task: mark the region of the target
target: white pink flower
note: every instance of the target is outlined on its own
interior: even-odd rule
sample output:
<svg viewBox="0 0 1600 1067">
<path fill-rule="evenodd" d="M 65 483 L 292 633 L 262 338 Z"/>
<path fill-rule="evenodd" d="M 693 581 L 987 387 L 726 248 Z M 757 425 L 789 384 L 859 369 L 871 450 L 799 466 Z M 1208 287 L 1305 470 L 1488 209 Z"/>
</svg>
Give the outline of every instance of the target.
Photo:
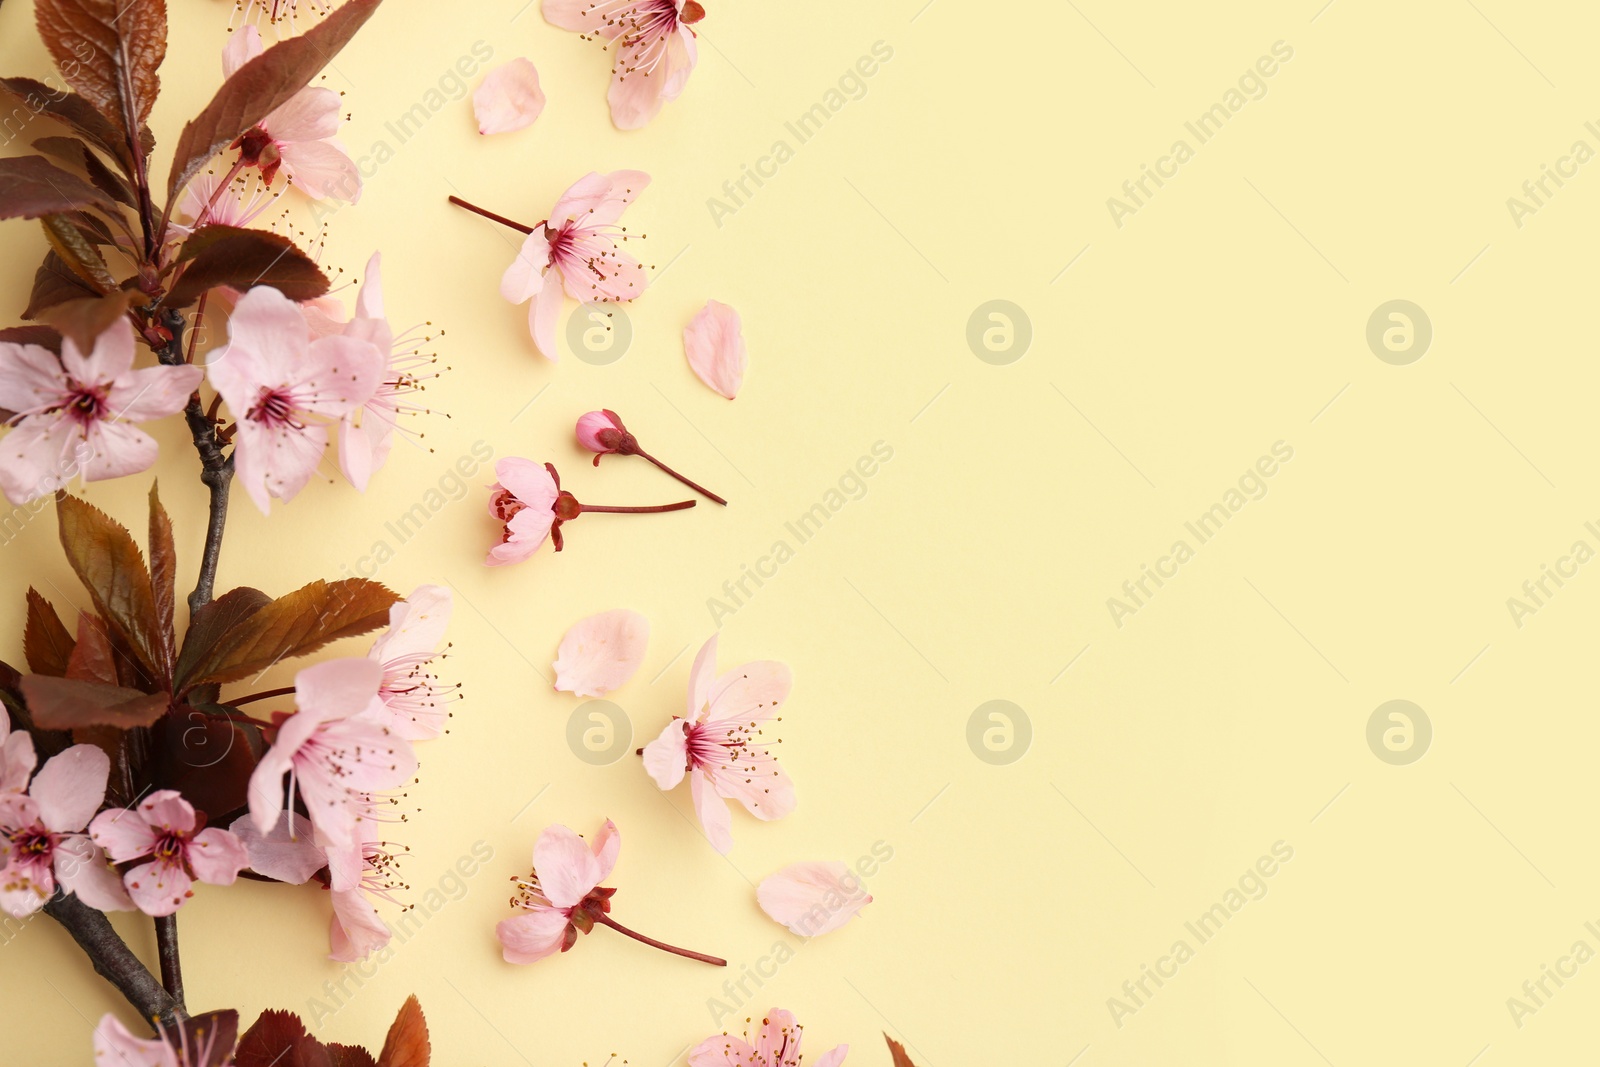
<svg viewBox="0 0 1600 1067">
<path fill-rule="evenodd" d="M 359 200 L 362 186 L 360 171 L 335 138 L 341 122 L 341 99 L 338 93 L 325 87 L 306 87 L 277 108 L 235 142 L 245 166 L 259 166 L 264 181 L 271 183 L 280 167 L 294 185 L 314 199 L 339 199 L 354 203 Z M 265 51 L 258 28 L 248 23 L 235 31 L 223 53 L 224 76 L 231 78 L 241 67 Z"/>
<path fill-rule="evenodd" d="M 848 866 L 839 862 L 805 862 L 791 865 L 764 879 L 757 888 L 758 903 L 768 916 L 801 937 L 813 937 L 836 930 L 858 914 L 873 898 L 867 894 L 860 880 Z"/>
<path fill-rule="evenodd" d="M 249 810 L 259 833 L 270 833 L 287 809 L 283 777 L 289 775 L 289 792 L 299 791 L 320 843 L 330 848 L 352 848 L 365 841 L 371 823 L 380 821 L 377 794 L 398 789 L 414 776 L 417 762 L 410 743 L 382 724 L 379 690 L 384 670 L 376 660 L 348 658 L 323 661 L 297 673 L 295 683 L 297 712 L 279 721 L 274 742 L 252 773 L 248 789 Z"/>
<path fill-rule="evenodd" d="M 486 560 L 488 566 L 497 566 L 520 562 L 534 554 L 551 534 L 555 518 L 555 507 L 560 493 L 559 484 L 548 464 L 542 465 L 517 457 L 507 457 L 497 461 L 495 469 L 498 480 L 490 486 L 489 514 L 504 524 L 500 542 L 491 549 Z"/>
<path fill-rule="evenodd" d="M 326 420 L 339 419 L 367 402 L 381 383 L 384 355 L 368 341 L 343 335 L 314 338 L 299 307 L 275 288 L 261 286 L 251 289 L 238 302 L 229 320 L 229 343 L 211 356 L 207 372 L 212 385 L 227 403 L 235 418 L 235 464 L 239 481 L 264 514 L 270 509 L 270 498 L 291 499 L 309 482 L 329 443 Z"/>
<path fill-rule="evenodd" d="M 435 738 L 442 733 L 449 716 L 448 706 L 454 699 L 454 687 L 446 687 L 427 667 L 442 654 L 441 646 L 452 612 L 452 595 L 448 588 L 426 584 L 390 608 L 390 627 L 375 641 L 368 656 L 383 667 L 379 692 L 381 709 L 374 712 L 376 719 L 402 738 L 413 741 Z"/>
<path fill-rule="evenodd" d="M 533 849 L 533 873 L 518 882 L 518 892 L 512 903 L 522 913 L 499 922 L 495 929 L 507 963 L 528 964 L 573 947 L 579 932 L 574 918 L 586 923 L 583 928 L 586 933 L 592 920 L 580 911 L 614 868 L 620 848 L 620 836 L 614 824 L 608 819 L 590 845 L 566 826 L 554 825 L 543 830 Z M 598 890 L 607 899 L 611 890 Z"/>
<path fill-rule="evenodd" d="M 132 868 L 122 877 L 129 896 L 142 912 L 152 916 L 173 915 L 193 894 L 194 881 L 221 886 L 232 885 L 249 860 L 245 845 L 231 832 L 217 828 L 202 828 L 194 808 L 174 790 L 158 790 L 148 795 L 136 808 L 111 808 L 98 814 L 89 825 L 90 838 L 117 864 L 150 857 L 148 861 Z"/>
<path fill-rule="evenodd" d="M 690 27 L 705 17 L 705 8 L 695 0 L 544 0 L 542 12 L 551 24 L 605 42 L 616 50 L 608 97 L 613 123 L 620 129 L 638 129 L 649 123 L 660 111 L 664 103 L 679 98 L 697 61 L 696 35 Z"/>
<path fill-rule="evenodd" d="M 792 1013 L 784 1009 L 772 1008 L 764 1016 L 752 1042 L 750 1034 L 738 1037 L 725 1034 L 708 1037 L 689 1053 L 689 1067 L 799 1067 L 802 1055 L 801 1049 L 804 1027 L 798 1023 Z M 837 1067 L 846 1057 L 849 1046 L 842 1043 L 825 1053 L 807 1067 Z"/>
<path fill-rule="evenodd" d="M 157 460 L 158 444 L 134 424 L 171 415 L 182 409 L 203 375 L 199 368 L 158 366 L 134 370 L 134 335 L 130 322 L 119 318 L 98 337 L 91 352 L 83 354 L 71 338 L 64 338 L 60 357 L 38 345 L 0 343 L 0 409 L 9 410 L 12 429 L 0 442 L 0 488 L 11 502 L 18 505 L 65 487 L 80 470 L 86 482 L 112 478 L 147 470 Z"/>
<path fill-rule="evenodd" d="M 117 874 L 102 851 L 83 831 L 104 799 L 110 765 L 108 756 L 96 746 L 80 743 L 50 758 L 33 778 L 27 794 L 9 793 L 0 796 L 0 909 L 18 919 L 38 911 L 52 896 L 58 884 L 97 910 L 132 910 L 133 906 Z"/>
<path fill-rule="evenodd" d="M 553 206 L 548 221 L 528 234 L 515 261 L 503 272 L 501 295 L 516 305 L 530 301 L 529 329 L 539 352 L 552 361 L 558 359 L 556 324 L 563 305 L 563 291 L 574 299 L 589 304 L 630 301 L 640 296 L 650 281 L 644 267 L 620 246 L 632 237 L 617 223 L 626 207 L 650 182 L 649 174 L 625 170 L 607 174 L 591 173 L 574 183 Z"/>
<path fill-rule="evenodd" d="M 790 691 L 793 679 L 787 665 L 774 661 L 752 661 L 715 678 L 716 635 L 701 648 L 692 667 L 687 703 L 687 717 L 675 717 L 644 750 L 644 767 L 662 790 L 671 790 L 689 776 L 694 804 L 707 837 L 718 851 L 725 854 L 732 848 L 731 823 L 724 799 L 736 800 L 758 819 L 773 820 L 789 814 L 797 806 L 793 784 L 759 736 L 762 725 L 772 719 Z"/>
</svg>

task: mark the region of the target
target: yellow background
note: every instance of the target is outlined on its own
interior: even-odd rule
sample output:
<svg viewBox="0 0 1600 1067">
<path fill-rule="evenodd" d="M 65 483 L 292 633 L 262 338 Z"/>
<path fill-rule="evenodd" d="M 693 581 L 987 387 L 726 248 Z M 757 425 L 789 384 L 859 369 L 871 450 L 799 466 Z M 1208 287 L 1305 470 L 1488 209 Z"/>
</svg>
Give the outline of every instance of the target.
<svg viewBox="0 0 1600 1067">
<path fill-rule="evenodd" d="M 478 41 L 537 63 L 550 105 L 530 130 L 480 139 L 467 100 L 450 100 L 330 221 L 324 262 L 353 276 L 381 248 L 391 320 L 444 327 L 427 452 L 400 445 L 366 497 L 324 478 L 267 520 L 238 495 L 219 582 L 283 591 L 355 566 L 473 443 L 558 464 L 581 500 L 624 504 L 679 499 L 678 487 L 636 459 L 589 466 L 570 438 L 578 413 L 613 407 L 655 452 L 729 496 L 733 506 L 651 518 L 590 516 L 568 527 L 569 550 L 490 572 L 482 473 L 377 572 L 397 590 L 446 581 L 458 592 L 447 677 L 465 686 L 450 737 L 424 746 L 405 871 L 416 900 L 481 839 L 495 857 L 316 1032 L 374 1046 L 405 994 L 419 993 L 443 1064 L 671 1064 L 715 1027 L 708 1002 L 785 941 L 800 948 L 737 1013 L 787 1006 L 807 1025 L 810 1054 L 848 1041 L 852 1063 L 888 1063 L 879 1031 L 903 1038 L 918 1064 L 1545 1064 L 1592 1050 L 1600 964 L 1588 963 L 1519 1027 L 1506 1004 L 1599 921 L 1592 635 L 1600 578 L 1586 566 L 1518 628 L 1505 603 L 1600 520 L 1594 476 L 1593 254 L 1600 164 L 1583 168 L 1518 227 L 1506 204 L 1600 119 L 1592 50 L 1600 16 L 1585 5 L 1456 0 L 1204 4 L 707 3 L 700 63 L 683 97 L 643 132 L 615 131 L 604 104 L 609 57 L 512 0 L 450 5 L 392 0 L 326 75 L 353 115 L 342 137 L 361 156 Z M 894 456 L 722 626 L 722 667 L 771 656 L 794 666 L 780 752 L 799 788 L 800 810 L 772 825 L 735 813 L 735 851 L 722 860 L 700 838 L 685 791 L 663 798 L 631 757 L 595 768 L 566 746 L 574 699 L 546 684 L 558 638 L 580 616 L 625 605 L 651 618 L 651 649 L 636 679 L 615 694 L 642 744 L 679 708 L 693 650 L 715 629 L 708 605 L 880 440 Z M 655 176 L 628 216 L 659 276 L 629 313 L 634 341 L 617 363 L 543 362 L 496 286 L 516 237 L 446 205 L 451 192 L 533 223 L 580 174 L 622 166 Z M 316 891 L 256 885 L 201 892 L 180 914 L 191 1007 L 297 1008 L 345 972 L 325 959 L 327 902 Z M 622 827 L 616 915 L 650 934 L 729 957 L 729 974 L 660 954 L 603 931 L 531 969 L 502 964 L 491 932 L 540 827 L 560 821 L 588 834 L 608 815 Z M 88 1062 L 90 1020 L 122 1006 L 55 926 L 41 918 L 0 948 L 9 1061 Z M 804 947 L 759 913 L 751 885 L 789 861 L 860 858 L 879 841 L 892 847 L 863 918 Z M 219 0 L 171 0 L 175 26 L 155 127 L 164 146 L 214 88 L 231 9 Z M 1106 606 L 1280 440 L 1294 458 L 1120 628 Z M 695 381 L 682 358 L 680 328 L 710 296 L 741 310 L 752 359 L 744 393 L 731 405 Z M 19 660 L 22 590 L 80 603 L 46 512 L 4 548 L 4 658 Z M 1420 361 L 1390 366 L 1367 347 L 1368 316 L 1394 298 L 1425 308 L 1435 336 Z M 1391 766 L 1367 747 L 1368 716 L 1391 698 L 1421 705 L 1435 734 L 1419 762 Z M 159 471 L 191 571 L 204 502 L 177 419 L 170 421 Z M 1024 308 L 1034 339 L 1020 360 L 992 366 L 968 348 L 968 316 L 992 298 Z M 1024 709 L 1032 747 L 1005 766 L 981 761 L 966 740 L 973 710 L 998 698 Z M 1204 946 L 1184 930 L 1280 840 L 1294 857 Z M 1184 131 L 1281 40 L 1294 54 L 1206 145 Z M 807 144 L 785 131 L 881 40 L 893 55 Z M 1196 154 L 1120 228 L 1106 203 L 1182 136 Z M 1196 954 L 1118 1027 L 1106 1002 L 1183 937 Z M 45 75 L 27 0 L 0 11 L 0 70 Z M 0 273 L 14 315 L 45 244 L 32 224 L 9 223 Z M 794 155 L 719 227 L 707 203 L 782 138 Z M 139 525 L 147 477 L 88 487 L 88 499 Z M 117 920 L 150 959 L 147 921 Z"/>
</svg>

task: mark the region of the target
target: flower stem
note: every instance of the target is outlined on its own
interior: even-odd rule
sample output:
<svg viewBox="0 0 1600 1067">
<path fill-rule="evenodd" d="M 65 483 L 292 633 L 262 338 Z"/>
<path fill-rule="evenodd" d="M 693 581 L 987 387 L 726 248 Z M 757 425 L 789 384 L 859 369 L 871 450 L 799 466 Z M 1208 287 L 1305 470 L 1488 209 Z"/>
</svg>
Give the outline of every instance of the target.
<svg viewBox="0 0 1600 1067">
<path fill-rule="evenodd" d="M 727 966 L 727 960 L 716 957 L 673 946 L 634 931 L 622 925 L 606 915 L 595 916 L 595 921 L 642 943 L 670 953 L 721 967 Z"/>
<path fill-rule="evenodd" d="M 526 234 L 534 233 L 534 228 L 520 223 L 475 205 L 451 194 L 448 198 L 449 202 L 473 212 L 481 216 Z"/>
<path fill-rule="evenodd" d="M 115 987 L 143 1018 L 159 1020 L 164 1026 L 171 1026 L 188 1017 L 184 1007 L 167 992 L 121 938 L 103 913 L 86 905 L 76 896 L 59 891 L 44 907 L 44 913 L 63 926 L 88 956 L 97 972 Z"/>
<path fill-rule="evenodd" d="M 658 468 L 680 482 L 720 505 L 727 506 L 727 501 L 723 498 L 669 467 L 647 452 L 639 450 L 637 454 L 646 459 Z"/>
<path fill-rule="evenodd" d="M 162 984 L 167 992 L 180 1007 L 184 1004 L 184 998 L 176 914 L 154 918 L 154 922 L 157 938 Z"/>
<path fill-rule="evenodd" d="M 695 507 L 697 502 L 692 499 L 671 504 L 633 507 L 629 506 L 606 506 L 581 504 L 582 512 L 639 514 L 677 511 Z"/>
<path fill-rule="evenodd" d="M 232 706 L 236 707 L 259 700 L 294 694 L 296 690 L 294 686 L 289 686 L 250 694 L 240 698 L 234 699 L 229 702 Z"/>
</svg>

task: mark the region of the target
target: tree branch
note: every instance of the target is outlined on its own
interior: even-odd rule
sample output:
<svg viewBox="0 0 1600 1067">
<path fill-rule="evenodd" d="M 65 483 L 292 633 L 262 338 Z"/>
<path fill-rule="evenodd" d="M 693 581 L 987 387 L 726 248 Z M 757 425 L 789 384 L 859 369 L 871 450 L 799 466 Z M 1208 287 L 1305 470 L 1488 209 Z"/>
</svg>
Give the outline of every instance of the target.
<svg viewBox="0 0 1600 1067">
<path fill-rule="evenodd" d="M 44 907 L 45 913 L 64 927 L 89 957 L 96 971 L 116 988 L 144 1018 L 157 1020 L 164 1026 L 171 1026 L 188 1017 L 180 1001 L 175 1000 L 122 940 L 103 913 L 86 905 L 78 897 L 59 891 Z"/>
<path fill-rule="evenodd" d="M 179 948 L 177 919 L 175 914 L 156 918 L 154 922 L 156 932 L 162 985 L 180 1008 L 185 1005 Z"/>
</svg>

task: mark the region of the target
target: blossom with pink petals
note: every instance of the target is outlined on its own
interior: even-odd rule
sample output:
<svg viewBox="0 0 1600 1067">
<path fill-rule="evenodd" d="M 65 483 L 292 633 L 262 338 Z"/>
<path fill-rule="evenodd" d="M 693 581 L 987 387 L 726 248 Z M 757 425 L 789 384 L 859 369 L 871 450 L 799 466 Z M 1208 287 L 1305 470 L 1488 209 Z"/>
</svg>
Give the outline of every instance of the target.
<svg viewBox="0 0 1600 1067">
<path fill-rule="evenodd" d="M 379 693 L 382 709 L 375 714 L 379 721 L 401 737 L 413 741 L 431 739 L 442 734 L 449 715 L 448 705 L 454 700 L 454 687 L 447 687 L 426 667 L 442 654 L 441 644 L 452 613 L 452 597 L 449 588 L 425 584 L 391 607 L 389 628 L 375 641 L 368 655 L 383 667 Z"/>
<path fill-rule="evenodd" d="M 496 462 L 497 481 L 490 486 L 489 514 L 504 524 L 500 542 L 490 550 L 485 564 L 497 566 L 520 562 L 534 554 L 555 529 L 555 508 L 560 492 L 558 479 L 551 464 L 540 465 L 518 457 L 506 457 Z M 556 541 L 558 552 L 562 542 Z"/>
<path fill-rule="evenodd" d="M 229 319 L 229 343 L 211 356 L 208 371 L 210 382 L 227 403 L 236 420 L 235 462 L 238 479 L 263 513 L 269 512 L 270 498 L 291 499 L 308 483 L 327 447 L 329 436 L 324 420 L 339 419 L 367 402 L 379 385 L 383 374 L 383 354 L 367 340 L 346 336 L 312 338 L 304 315 L 296 304 L 273 287 L 259 285 L 241 297 Z"/>
<path fill-rule="evenodd" d="M 110 768 L 108 755 L 92 744 L 74 745 L 48 760 L 34 777 L 27 794 L 7 793 L 0 796 L 0 909 L 18 919 L 38 911 L 51 898 L 58 884 L 97 910 L 132 910 L 133 904 L 102 850 L 83 831 L 104 799 Z"/>
<path fill-rule="evenodd" d="M 384 671 L 377 661 L 363 657 L 328 660 L 298 671 L 295 680 L 296 713 L 277 722 L 275 741 L 252 772 L 247 793 L 250 812 L 259 832 L 270 833 L 287 807 L 283 779 L 289 773 L 291 790 L 298 790 L 321 844 L 335 848 L 351 848 L 365 839 L 367 823 L 380 821 L 375 794 L 398 789 L 415 775 L 416 759 L 410 743 L 383 724 L 379 691 Z"/>
<path fill-rule="evenodd" d="M 357 166 L 335 138 L 341 122 L 341 99 L 338 93 L 323 86 L 305 87 L 239 137 L 233 146 L 240 149 L 242 164 L 260 168 L 263 180 L 270 184 L 280 168 L 290 181 L 313 199 L 337 199 L 354 203 L 359 200 L 363 183 Z M 245 24 L 234 33 L 223 53 L 223 71 L 228 78 L 265 51 L 258 28 Z"/>
<path fill-rule="evenodd" d="M 193 894 L 192 885 L 196 881 L 222 886 L 232 885 L 250 859 L 245 846 L 231 831 L 204 827 L 193 806 L 174 790 L 158 790 L 148 795 L 136 808 L 110 808 L 97 815 L 89 825 L 90 838 L 117 864 L 149 857 L 149 861 L 134 867 L 124 875 L 124 885 L 135 904 L 148 916 L 173 915 Z"/>
<path fill-rule="evenodd" d="M 614 125 L 625 130 L 642 128 L 659 113 L 664 103 L 679 98 L 698 59 L 695 33 L 690 27 L 705 17 L 705 8 L 696 0 L 544 0 L 542 12 L 551 24 L 582 34 L 586 39 L 603 40 L 616 49 L 608 100 Z"/>
<path fill-rule="evenodd" d="M 518 882 L 518 893 L 511 903 L 523 912 L 496 924 L 496 934 L 507 962 L 524 965 L 572 948 L 580 931 L 587 934 L 599 915 L 609 911 L 609 899 L 615 890 L 598 886 L 613 871 L 620 847 L 620 836 L 613 822 L 607 820 L 590 845 L 564 825 L 552 825 L 542 832 L 533 849 L 533 873 Z"/>
<path fill-rule="evenodd" d="M 768 916 L 802 937 L 813 937 L 839 929 L 874 899 L 866 893 L 859 877 L 845 864 L 838 862 L 805 862 L 791 865 L 764 879 L 757 888 L 758 903 Z"/>
<path fill-rule="evenodd" d="M 134 336 L 131 324 L 121 317 L 96 338 L 92 351 L 85 355 L 70 337 L 64 338 L 60 358 L 43 346 L 0 342 L 0 409 L 8 410 L 11 430 L 0 443 L 0 489 L 13 504 L 22 504 L 65 487 L 79 470 L 88 482 L 140 472 L 153 466 L 158 454 L 157 442 L 134 424 L 178 413 L 203 377 L 199 368 L 158 366 L 134 370 Z"/>
<path fill-rule="evenodd" d="M 650 183 L 650 176 L 640 171 L 622 170 L 606 174 L 590 173 L 572 185 L 558 200 L 545 224 L 533 226 L 513 263 L 504 272 L 500 288 L 503 297 L 516 305 L 530 301 L 529 328 L 539 352 L 553 362 L 559 358 L 555 325 L 563 305 L 563 293 L 586 304 L 630 301 L 640 296 L 650 281 L 644 267 L 620 246 L 633 236 L 617 223 L 626 207 Z"/>
<path fill-rule="evenodd" d="M 760 727 L 773 718 L 790 691 L 793 676 L 785 663 L 753 660 L 715 678 L 716 635 L 701 648 L 692 667 L 687 703 L 687 717 L 675 717 L 644 750 L 644 767 L 662 790 L 674 789 L 688 774 L 694 803 L 703 828 L 714 848 L 725 854 L 732 848 L 731 823 L 724 799 L 736 800 L 760 820 L 774 820 L 792 812 L 797 804 L 792 782 L 760 738 Z"/>
<path fill-rule="evenodd" d="M 752 1043 L 748 1031 L 742 1038 L 725 1034 L 708 1037 L 689 1053 L 689 1067 L 799 1067 L 804 1026 L 798 1024 L 792 1012 L 773 1007 L 765 1015 Z M 846 1057 L 849 1046 L 842 1043 L 827 1052 L 808 1067 L 837 1067 Z"/>
</svg>

